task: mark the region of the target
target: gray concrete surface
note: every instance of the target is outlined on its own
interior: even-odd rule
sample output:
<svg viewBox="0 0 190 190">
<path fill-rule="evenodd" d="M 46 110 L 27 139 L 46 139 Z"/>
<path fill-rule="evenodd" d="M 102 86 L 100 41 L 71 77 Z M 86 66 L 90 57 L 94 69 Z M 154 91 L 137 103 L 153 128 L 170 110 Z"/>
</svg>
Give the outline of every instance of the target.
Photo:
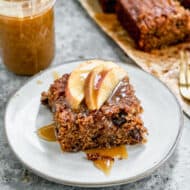
<svg viewBox="0 0 190 190">
<path fill-rule="evenodd" d="M 118 46 L 103 33 L 89 18 L 76 0 L 57 0 L 55 11 L 56 13 L 56 35 L 57 47 L 56 56 L 53 65 L 64 63 L 65 61 L 78 59 L 99 57 L 100 58 L 113 59 L 132 63 L 123 53 Z M 82 188 L 64 186 L 50 182 L 37 176 L 31 172 L 27 171 L 16 158 L 10 149 L 7 142 L 4 131 L 4 126 L 3 122 L 5 109 L 6 104 L 10 95 L 23 84 L 27 81 L 28 77 L 22 77 L 16 76 L 5 69 L 0 61 L 0 190 L 59 190 L 63 189 L 68 190 L 74 189 L 78 190 Z M 118 186 L 117 187 L 103 188 L 101 189 L 118 190 L 190 190 L 190 120 L 185 117 L 185 125 L 179 145 L 175 152 L 172 156 L 163 166 L 150 176 L 138 182 L 126 185 Z"/>
</svg>

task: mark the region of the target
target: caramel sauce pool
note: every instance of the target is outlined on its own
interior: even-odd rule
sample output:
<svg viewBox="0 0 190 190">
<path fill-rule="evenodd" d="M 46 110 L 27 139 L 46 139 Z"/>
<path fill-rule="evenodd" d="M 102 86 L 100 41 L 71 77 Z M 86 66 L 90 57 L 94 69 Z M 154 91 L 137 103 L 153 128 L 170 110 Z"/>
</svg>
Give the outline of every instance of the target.
<svg viewBox="0 0 190 190">
<path fill-rule="evenodd" d="M 102 171 L 107 175 L 109 175 L 111 171 L 112 167 L 114 163 L 114 160 L 107 159 L 103 160 L 105 159 L 100 159 L 93 161 L 93 162 L 95 166 L 96 167 Z"/>
<path fill-rule="evenodd" d="M 86 154 L 98 154 L 100 157 L 101 158 L 93 161 L 93 162 L 96 167 L 101 170 L 107 175 L 109 175 L 111 171 L 112 167 L 114 163 L 114 158 L 121 159 L 127 159 L 128 155 L 125 145 L 121 145 L 121 146 L 109 148 L 105 149 L 106 148 L 100 149 L 93 149 L 85 151 Z"/>
<path fill-rule="evenodd" d="M 102 171 L 107 175 L 109 175 L 111 171 L 112 167 L 114 163 L 114 159 L 127 159 L 128 155 L 125 145 L 121 145 L 121 146 L 109 148 L 96 149 L 92 149 L 85 151 L 86 154 L 90 154 L 94 155 L 98 154 L 99 156 L 99 158 L 98 159 L 93 161 L 93 162 L 95 166 L 96 167 Z M 47 125 L 42 127 L 38 129 L 37 133 L 39 137 L 47 141 L 54 142 L 56 141 L 55 128 L 55 127 L 54 123 Z"/>
<path fill-rule="evenodd" d="M 39 137 L 47 141 L 52 141 L 50 142 L 55 141 L 56 141 L 55 128 L 55 126 L 53 122 L 52 124 L 44 126 L 38 129 L 37 133 Z"/>
</svg>

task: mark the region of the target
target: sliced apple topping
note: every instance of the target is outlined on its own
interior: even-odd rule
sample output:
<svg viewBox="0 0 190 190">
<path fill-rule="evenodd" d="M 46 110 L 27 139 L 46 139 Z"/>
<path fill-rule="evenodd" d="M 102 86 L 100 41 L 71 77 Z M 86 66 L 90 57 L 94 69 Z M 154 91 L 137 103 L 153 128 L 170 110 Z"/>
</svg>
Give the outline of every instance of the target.
<svg viewBox="0 0 190 190">
<path fill-rule="evenodd" d="M 128 74 L 124 70 L 117 66 L 118 67 L 112 68 L 97 68 L 91 71 L 85 81 L 85 91 L 84 89 L 85 95 L 85 101 L 89 109 L 92 110 L 99 109 L 109 97 L 114 89 L 122 78 L 123 78 Z"/>
<path fill-rule="evenodd" d="M 98 67 L 102 67 L 102 69 L 108 68 L 107 69 L 111 68 L 118 67 L 115 63 L 107 61 L 97 60 L 91 60 L 89 61 L 84 62 L 77 67 L 71 74 L 68 80 L 67 86 L 66 89 L 66 98 L 68 102 L 73 109 L 78 109 L 80 104 L 84 98 L 84 89 L 85 81 L 88 75 L 94 68 Z"/>
<path fill-rule="evenodd" d="M 84 88 L 85 102 L 87 106 L 90 110 L 93 110 L 97 108 L 96 98 L 97 94 L 97 92 L 99 84 L 99 80 L 101 80 L 108 70 L 104 70 L 106 69 L 99 66 L 94 69 L 89 73 L 87 79 L 86 77 Z"/>
</svg>

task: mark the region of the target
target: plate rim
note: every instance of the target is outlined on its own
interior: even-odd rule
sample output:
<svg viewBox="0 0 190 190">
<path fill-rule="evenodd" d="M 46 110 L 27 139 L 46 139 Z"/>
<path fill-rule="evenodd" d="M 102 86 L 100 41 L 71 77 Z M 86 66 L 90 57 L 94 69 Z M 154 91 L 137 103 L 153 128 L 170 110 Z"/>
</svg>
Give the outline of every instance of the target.
<svg viewBox="0 0 190 190">
<path fill-rule="evenodd" d="M 69 186 L 82 187 L 87 188 L 108 187 L 122 185 L 132 183 L 149 176 L 162 165 L 170 158 L 179 142 L 184 126 L 184 118 L 182 109 L 180 104 L 177 98 L 174 94 L 168 87 L 167 85 L 153 75 L 141 69 L 137 66 L 129 63 L 111 59 L 92 58 L 86 59 L 77 59 L 63 62 L 52 66 L 36 74 L 30 78 L 20 87 L 12 93 L 8 99 L 5 110 L 4 117 L 4 123 L 5 135 L 9 146 L 12 151 L 16 157 L 23 165 L 25 167 L 30 171 L 35 174 L 43 178 L 56 183 Z M 177 104 L 177 105 L 179 112 L 179 126 L 178 133 L 176 137 L 175 141 L 170 149 L 166 155 L 154 166 L 144 172 L 130 178 L 121 180 L 117 180 L 110 182 L 91 183 L 77 182 L 73 182 L 66 180 L 62 180 L 52 177 L 51 177 L 40 171 L 39 171 L 28 164 L 20 157 L 19 156 L 11 145 L 10 141 L 9 140 L 8 133 L 6 125 L 6 118 L 9 106 L 12 100 L 19 91 L 30 83 L 31 81 L 47 72 L 63 65 L 79 62 L 85 61 L 89 61 L 87 60 L 95 60 L 112 61 L 117 63 L 118 64 L 126 64 L 130 67 L 132 67 L 137 70 L 148 75 L 159 82 L 160 84 L 164 86 L 167 90 L 173 97 Z"/>
</svg>

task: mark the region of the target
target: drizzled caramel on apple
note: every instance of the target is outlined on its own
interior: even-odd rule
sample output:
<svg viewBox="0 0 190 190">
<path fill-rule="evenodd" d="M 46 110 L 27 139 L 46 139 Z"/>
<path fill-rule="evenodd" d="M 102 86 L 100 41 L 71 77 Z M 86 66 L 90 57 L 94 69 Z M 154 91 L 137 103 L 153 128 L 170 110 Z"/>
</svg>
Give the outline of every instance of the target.
<svg viewBox="0 0 190 190">
<path fill-rule="evenodd" d="M 104 78 L 108 71 L 109 70 L 104 70 L 102 71 L 96 75 L 94 82 L 94 89 L 95 91 L 99 89 L 100 87 L 101 82 Z"/>
</svg>

